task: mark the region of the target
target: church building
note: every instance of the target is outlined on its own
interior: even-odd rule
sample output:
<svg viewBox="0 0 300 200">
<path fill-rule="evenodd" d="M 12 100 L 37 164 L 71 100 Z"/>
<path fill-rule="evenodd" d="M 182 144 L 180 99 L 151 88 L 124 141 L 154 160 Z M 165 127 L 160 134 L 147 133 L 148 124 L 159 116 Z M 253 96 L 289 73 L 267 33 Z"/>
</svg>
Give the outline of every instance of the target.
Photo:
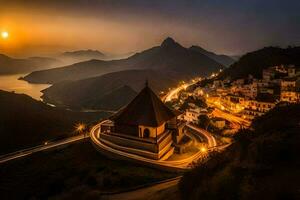
<svg viewBox="0 0 300 200">
<path fill-rule="evenodd" d="M 173 143 L 179 143 L 183 135 L 182 130 L 184 126 L 177 121 L 178 113 L 175 112 L 168 108 L 150 88 L 146 82 L 146 86 L 142 90 L 126 107 L 122 109 L 116 114 L 110 118 L 111 123 L 102 125 L 100 132 L 100 140 L 107 145 L 113 148 L 148 158 L 159 160 L 159 159 L 164 160 L 173 154 L 174 150 Z"/>
</svg>

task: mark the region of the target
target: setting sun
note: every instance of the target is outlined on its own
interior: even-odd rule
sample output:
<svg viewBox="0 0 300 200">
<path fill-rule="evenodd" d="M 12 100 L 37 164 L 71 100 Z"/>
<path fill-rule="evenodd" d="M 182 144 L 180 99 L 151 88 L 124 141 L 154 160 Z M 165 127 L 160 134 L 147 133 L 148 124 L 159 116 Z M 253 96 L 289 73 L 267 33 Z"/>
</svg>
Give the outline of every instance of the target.
<svg viewBox="0 0 300 200">
<path fill-rule="evenodd" d="M 5 31 L 4 30 L 1 34 L 1 36 L 3 39 L 7 39 L 9 37 L 9 33 Z"/>
</svg>

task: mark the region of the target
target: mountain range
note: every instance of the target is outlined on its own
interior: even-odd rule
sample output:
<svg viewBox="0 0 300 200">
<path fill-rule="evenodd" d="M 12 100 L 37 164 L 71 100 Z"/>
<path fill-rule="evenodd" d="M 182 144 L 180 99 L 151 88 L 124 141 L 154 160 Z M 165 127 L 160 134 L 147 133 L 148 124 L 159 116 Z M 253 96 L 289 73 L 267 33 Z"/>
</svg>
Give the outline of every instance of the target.
<svg viewBox="0 0 300 200">
<path fill-rule="evenodd" d="M 27 81 L 35 83 L 55 83 L 66 80 L 76 80 L 99 76 L 111 72 L 132 69 L 144 69 L 159 70 L 171 73 L 175 73 L 190 77 L 207 75 L 218 70 L 225 67 L 216 61 L 201 53 L 192 49 L 186 48 L 177 43 L 172 38 L 168 38 L 163 41 L 161 45 L 149 49 L 136 54 L 125 59 L 108 61 L 98 60 L 92 60 L 54 69 L 38 71 L 33 72 L 24 78 Z"/>
<path fill-rule="evenodd" d="M 58 106 L 65 106 L 70 108 L 83 109 L 93 109 L 116 110 L 127 104 L 142 88 L 146 80 L 149 80 L 151 86 L 156 92 L 165 91 L 172 87 L 177 86 L 180 81 L 189 79 L 197 76 L 208 75 L 224 67 L 223 65 L 203 54 L 193 49 L 183 47 L 171 38 L 166 38 L 161 45 L 149 49 L 125 59 L 109 61 L 95 60 L 73 64 L 74 65 L 59 68 L 34 72 L 24 78 L 25 80 L 37 83 L 52 83 L 53 85 L 43 91 L 44 95 L 42 97 L 45 101 Z"/>
<path fill-rule="evenodd" d="M 27 73 L 31 72 L 35 70 L 40 70 L 55 67 L 62 65 L 62 62 L 58 60 L 53 58 L 43 57 L 32 57 L 24 59 L 18 59 L 7 56 L 3 54 L 0 54 L 0 75 L 7 74 L 16 74 Z"/>
</svg>

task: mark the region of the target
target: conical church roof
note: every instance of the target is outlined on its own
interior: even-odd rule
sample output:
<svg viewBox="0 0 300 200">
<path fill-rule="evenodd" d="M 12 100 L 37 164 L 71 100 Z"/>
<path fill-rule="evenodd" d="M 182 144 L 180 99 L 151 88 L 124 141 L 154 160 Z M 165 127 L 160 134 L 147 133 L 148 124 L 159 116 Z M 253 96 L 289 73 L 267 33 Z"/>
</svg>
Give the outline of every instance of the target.
<svg viewBox="0 0 300 200">
<path fill-rule="evenodd" d="M 157 127 L 161 125 L 165 122 L 175 117 L 176 117 L 175 113 L 166 106 L 164 104 L 148 86 L 146 83 L 146 87 L 134 98 L 132 102 L 128 104 L 125 108 L 120 111 L 115 115 L 112 118 L 113 121 L 118 124 L 131 125 L 141 125 L 153 127 Z"/>
</svg>

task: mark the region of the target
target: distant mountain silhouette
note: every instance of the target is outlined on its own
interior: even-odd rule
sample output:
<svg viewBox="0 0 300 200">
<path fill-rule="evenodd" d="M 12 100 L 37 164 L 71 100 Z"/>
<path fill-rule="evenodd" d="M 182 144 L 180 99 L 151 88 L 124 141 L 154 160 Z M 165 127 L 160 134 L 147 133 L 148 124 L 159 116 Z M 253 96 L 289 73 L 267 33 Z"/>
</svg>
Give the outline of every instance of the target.
<svg viewBox="0 0 300 200">
<path fill-rule="evenodd" d="M 107 74 L 97 77 L 74 81 L 65 81 L 55 84 L 51 87 L 44 90 L 43 95 L 44 100 L 56 105 L 82 109 L 94 109 L 117 110 L 131 101 L 135 96 L 144 86 L 146 80 L 148 79 L 151 87 L 156 91 L 166 90 L 168 87 L 177 85 L 178 81 L 177 77 L 165 74 L 164 72 L 153 70 L 126 70 Z"/>
<path fill-rule="evenodd" d="M 107 56 L 101 52 L 97 50 L 93 50 L 89 49 L 87 50 L 81 50 L 65 52 L 60 55 L 60 56 L 64 61 L 68 63 L 72 62 L 73 63 L 85 61 L 95 59 L 103 59 Z"/>
<path fill-rule="evenodd" d="M 29 147 L 40 145 L 47 141 L 57 139 L 74 135 L 74 125 L 79 122 L 86 122 L 84 123 L 92 122 L 102 116 L 103 116 L 103 113 L 88 113 L 68 111 L 48 106 L 40 101 L 37 101 L 26 95 L 22 94 L 17 94 L 0 90 L 0 133 L 1 138 L 0 143 L 0 155 Z"/>
<path fill-rule="evenodd" d="M 24 81 L 25 80 L 32 83 L 53 83 L 68 80 L 77 80 L 101 75 L 107 73 L 120 70 L 122 69 L 120 67 L 116 67 L 112 68 L 110 65 L 113 63 L 109 61 L 95 60 L 88 60 L 90 61 L 86 61 L 77 63 L 63 67 L 52 69 L 39 71 L 35 71 L 24 77 Z"/>
<path fill-rule="evenodd" d="M 203 54 L 193 50 L 183 47 L 171 38 L 168 38 L 163 41 L 161 45 L 149 49 L 133 55 L 126 59 L 108 61 L 94 60 L 83 62 L 51 70 L 45 70 L 32 73 L 24 78 L 26 81 L 38 83 L 54 83 L 66 80 L 77 80 L 102 75 L 106 73 L 129 69 L 146 69 L 159 70 L 172 73 L 177 73 L 183 76 L 192 76 L 207 75 L 224 67 L 223 65 Z"/>
<path fill-rule="evenodd" d="M 261 78 L 263 69 L 274 66 L 282 64 L 295 64 L 298 68 L 300 65 L 300 47 L 292 47 L 284 49 L 277 47 L 265 47 L 265 48 L 255 51 L 248 53 L 243 56 L 235 63 L 228 68 L 223 71 L 218 78 L 224 79 L 229 77 L 234 80 L 241 78 L 246 78 L 250 74 L 257 78 Z"/>
<path fill-rule="evenodd" d="M 77 57 L 86 56 L 96 56 L 94 57 L 101 56 L 105 56 L 104 54 L 97 50 L 93 50 L 90 49 L 86 50 L 81 50 L 75 51 L 65 52 L 61 55 L 66 56 L 79 56 Z"/>
<path fill-rule="evenodd" d="M 206 50 L 201 47 L 197 46 L 191 46 L 190 49 L 201 53 L 216 61 L 217 62 L 222 64 L 223 65 L 228 67 L 229 66 L 235 62 L 235 60 L 229 56 L 225 55 L 218 55 L 212 52 Z"/>
<path fill-rule="evenodd" d="M 62 64 L 59 60 L 51 58 L 45 57 L 32 57 L 25 59 L 20 59 L 12 58 L 3 54 L 0 54 L 0 74 L 12 74 L 23 73 L 27 73 L 31 72 L 35 70 L 48 69 L 46 68 L 56 67 Z"/>
</svg>

